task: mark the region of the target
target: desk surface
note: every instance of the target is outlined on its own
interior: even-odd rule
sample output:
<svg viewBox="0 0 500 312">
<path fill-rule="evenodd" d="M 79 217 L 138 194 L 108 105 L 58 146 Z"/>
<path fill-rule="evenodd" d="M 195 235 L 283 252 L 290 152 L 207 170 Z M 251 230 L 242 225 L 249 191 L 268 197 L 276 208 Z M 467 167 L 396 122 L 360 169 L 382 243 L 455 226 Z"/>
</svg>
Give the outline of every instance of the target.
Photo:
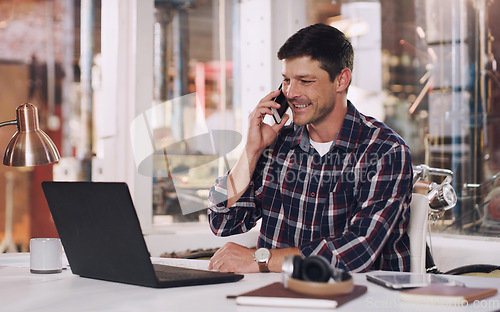
<svg viewBox="0 0 500 312">
<path fill-rule="evenodd" d="M 18 311 L 182 311 L 253 311 L 257 312 L 270 311 L 290 311 L 294 309 L 269 308 L 238 306 L 233 299 L 226 299 L 226 295 L 240 294 L 280 280 L 282 275 L 275 273 L 264 273 L 246 274 L 244 279 L 235 283 L 162 289 L 157 289 L 89 279 L 73 275 L 68 268 L 61 273 L 45 275 L 31 274 L 29 270 L 29 253 L 0 254 L 0 310 L 9 312 Z M 398 292 L 389 290 L 377 285 L 367 282 L 364 274 L 354 274 L 355 283 L 368 286 L 368 291 L 363 296 L 336 309 L 340 311 L 491 311 L 500 310 L 500 294 L 461 308 L 435 305 L 419 305 L 400 302 Z M 500 287 L 500 280 L 493 278 L 458 276 L 450 276 L 472 287 Z M 153 258 L 153 262 L 197 268 L 206 268 L 209 261 Z"/>
</svg>

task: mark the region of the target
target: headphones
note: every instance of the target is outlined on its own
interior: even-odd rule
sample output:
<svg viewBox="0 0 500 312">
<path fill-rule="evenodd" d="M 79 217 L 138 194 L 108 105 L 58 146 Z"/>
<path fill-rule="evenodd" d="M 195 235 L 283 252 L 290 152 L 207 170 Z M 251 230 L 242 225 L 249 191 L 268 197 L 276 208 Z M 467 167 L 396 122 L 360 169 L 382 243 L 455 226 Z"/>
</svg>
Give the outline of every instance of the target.
<svg viewBox="0 0 500 312">
<path fill-rule="evenodd" d="M 316 255 L 310 256 L 304 259 L 298 255 L 285 257 L 282 267 L 283 281 L 284 287 L 298 293 L 316 296 L 348 294 L 355 288 L 351 274 L 343 270 L 331 267 L 331 265 L 325 258 Z M 330 282 L 332 278 L 334 282 Z"/>
</svg>

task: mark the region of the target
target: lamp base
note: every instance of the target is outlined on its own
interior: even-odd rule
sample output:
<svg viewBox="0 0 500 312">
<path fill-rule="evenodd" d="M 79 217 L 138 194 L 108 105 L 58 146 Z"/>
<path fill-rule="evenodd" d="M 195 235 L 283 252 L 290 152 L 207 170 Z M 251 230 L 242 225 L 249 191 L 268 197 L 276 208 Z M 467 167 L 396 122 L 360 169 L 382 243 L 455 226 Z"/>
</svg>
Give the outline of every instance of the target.
<svg viewBox="0 0 500 312">
<path fill-rule="evenodd" d="M 0 253 L 11 252 L 16 252 L 18 251 L 16 246 L 13 241 L 11 236 L 6 234 L 6 236 L 5 236 L 0 244 Z"/>
</svg>

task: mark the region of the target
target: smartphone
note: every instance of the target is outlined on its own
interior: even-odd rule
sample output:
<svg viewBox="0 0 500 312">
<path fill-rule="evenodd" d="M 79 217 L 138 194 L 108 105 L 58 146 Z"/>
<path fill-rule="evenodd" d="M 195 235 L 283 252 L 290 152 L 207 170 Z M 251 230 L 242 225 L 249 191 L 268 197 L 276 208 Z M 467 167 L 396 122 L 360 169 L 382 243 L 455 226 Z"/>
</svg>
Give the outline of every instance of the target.
<svg viewBox="0 0 500 312">
<path fill-rule="evenodd" d="M 272 100 L 281 105 L 279 109 L 271 108 L 273 112 L 273 117 L 276 123 L 280 123 L 282 119 L 283 115 L 284 115 L 288 108 L 288 104 L 285 96 L 282 91 L 282 83 L 279 87 L 280 93 L 277 97 L 273 98 Z"/>
<path fill-rule="evenodd" d="M 370 273 L 366 275 L 366 279 L 369 281 L 387 288 L 397 290 L 427 286 L 431 284 L 438 284 L 460 286 L 464 286 L 460 283 L 452 280 L 445 277 L 432 274 L 408 273 L 395 274 L 385 273 Z"/>
</svg>

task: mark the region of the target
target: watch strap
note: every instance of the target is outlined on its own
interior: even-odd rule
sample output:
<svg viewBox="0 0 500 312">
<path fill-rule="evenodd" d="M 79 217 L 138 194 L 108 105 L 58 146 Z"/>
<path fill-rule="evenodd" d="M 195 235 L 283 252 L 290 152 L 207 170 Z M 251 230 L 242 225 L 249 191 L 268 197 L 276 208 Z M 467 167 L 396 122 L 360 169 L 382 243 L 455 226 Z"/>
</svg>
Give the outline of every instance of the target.
<svg viewBox="0 0 500 312">
<path fill-rule="evenodd" d="M 266 261 L 257 261 L 259 267 L 259 271 L 265 273 L 270 272 L 268 265 L 268 262 Z"/>
</svg>

